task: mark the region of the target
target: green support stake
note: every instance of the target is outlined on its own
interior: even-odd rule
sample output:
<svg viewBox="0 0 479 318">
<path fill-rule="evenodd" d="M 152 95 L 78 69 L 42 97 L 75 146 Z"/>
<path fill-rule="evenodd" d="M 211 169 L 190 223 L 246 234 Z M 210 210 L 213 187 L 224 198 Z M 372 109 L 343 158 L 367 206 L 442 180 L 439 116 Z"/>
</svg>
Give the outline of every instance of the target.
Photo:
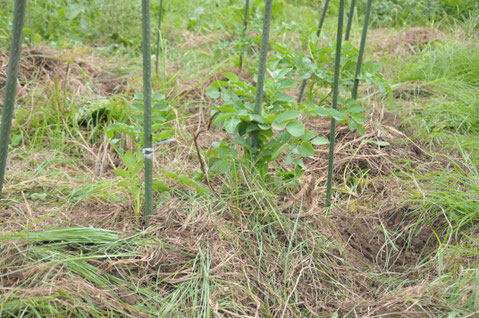
<svg viewBox="0 0 479 318">
<path fill-rule="evenodd" d="M 326 0 L 323 8 L 321 16 L 319 21 L 318 28 L 316 34 L 318 41 L 322 30 L 322 29 L 325 19 L 330 0 Z M 300 89 L 299 95 L 298 96 L 297 103 L 300 104 L 302 100 L 304 93 L 305 88 L 307 83 L 307 81 L 305 78 L 302 82 Z"/>
<path fill-rule="evenodd" d="M 156 58 L 155 63 L 156 63 L 155 67 L 156 73 L 158 76 L 159 70 L 159 62 L 160 42 L 160 38 L 162 15 L 163 4 L 163 0 L 160 0 L 159 16 L 158 21 L 157 37 L 156 46 Z"/>
<path fill-rule="evenodd" d="M 337 32 L 336 59 L 335 57 L 335 69 L 333 87 L 333 108 L 337 110 L 338 103 L 339 89 L 340 67 L 341 58 L 342 42 L 343 23 L 344 17 L 344 4 L 345 0 L 340 0 L 339 5 L 339 12 Z M 334 161 L 335 137 L 336 125 L 336 120 L 331 117 L 330 142 L 328 168 L 327 188 L 326 203 L 326 207 L 331 207 L 332 180 Z"/>
<path fill-rule="evenodd" d="M 145 197 L 144 216 L 145 226 L 148 226 L 149 219 L 153 211 L 152 171 L 152 161 L 153 157 L 152 140 L 152 92 L 151 69 L 151 53 L 150 18 L 150 0 L 142 0 L 142 28 L 143 42 L 142 46 L 143 60 L 144 111 L 144 147 L 143 151 L 145 168 L 144 172 L 145 184 Z"/>
<path fill-rule="evenodd" d="M 265 76 L 266 70 L 267 54 L 269 42 L 269 37 L 271 20 L 273 0 L 266 0 L 263 25 L 262 38 L 260 53 L 260 58 L 256 89 L 255 102 L 255 114 L 261 115 L 264 83 Z M 258 139 L 258 131 L 254 131 L 252 134 L 252 144 L 253 148 L 257 149 L 259 140 Z"/>
<path fill-rule="evenodd" d="M 372 5 L 372 0 L 368 0 L 367 5 L 361 39 L 358 57 L 357 67 L 356 70 L 354 84 L 353 82 L 352 97 L 353 99 L 357 99 L 358 92 L 359 78 L 361 71 L 362 64 L 367 35 L 371 9 Z"/>
<path fill-rule="evenodd" d="M 14 14 L 10 52 L 7 73 L 7 79 L 5 87 L 5 91 L 4 102 L 2 112 L 2 118 L 0 130 L 0 199 L 2 195 L 4 177 L 5 173 L 8 150 L 10 139 L 11 127 L 14 109 L 18 71 L 20 62 L 21 49 L 23 34 L 23 30 L 26 7 L 26 0 L 16 0 L 14 7 Z"/>
<path fill-rule="evenodd" d="M 356 0 L 351 0 L 350 8 L 349 13 L 347 25 L 345 33 L 345 41 L 349 41 L 351 28 L 352 26 L 352 22 L 354 14 L 356 4 Z"/>
<path fill-rule="evenodd" d="M 244 41 L 244 37 L 245 39 L 248 23 L 249 5 L 249 0 L 246 0 L 245 3 L 244 15 L 243 26 L 243 33 L 242 35 Z M 239 60 L 239 70 L 241 71 L 243 67 L 243 58 L 244 50 L 243 50 L 240 55 Z"/>
</svg>

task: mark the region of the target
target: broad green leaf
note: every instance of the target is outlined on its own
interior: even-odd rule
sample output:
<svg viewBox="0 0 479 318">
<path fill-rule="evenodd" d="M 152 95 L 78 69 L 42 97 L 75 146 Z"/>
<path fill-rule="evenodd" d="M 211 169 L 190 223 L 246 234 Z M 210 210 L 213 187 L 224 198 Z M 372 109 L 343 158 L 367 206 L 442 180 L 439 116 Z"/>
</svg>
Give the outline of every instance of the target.
<svg viewBox="0 0 479 318">
<path fill-rule="evenodd" d="M 303 157 L 309 157 L 314 155 L 314 150 L 312 146 L 309 142 L 304 141 L 298 148 L 298 153 Z"/>
<path fill-rule="evenodd" d="M 289 122 L 286 127 L 287 130 L 292 136 L 297 137 L 304 135 L 305 131 L 305 126 L 303 123 L 292 121 L 294 122 Z"/>
<path fill-rule="evenodd" d="M 344 120 L 344 116 L 337 110 L 333 108 L 326 108 L 327 111 L 330 116 L 338 121 L 342 121 Z"/>
<path fill-rule="evenodd" d="M 284 93 L 277 93 L 276 95 L 275 93 L 274 99 L 275 101 L 286 102 L 294 102 L 295 100 L 295 99 L 288 95 Z"/>
<path fill-rule="evenodd" d="M 168 191 L 170 191 L 171 190 L 169 186 L 165 183 L 158 180 L 153 182 L 153 189 L 159 192 Z"/>
<path fill-rule="evenodd" d="M 282 122 L 281 123 L 276 120 L 272 123 L 272 128 L 278 131 L 284 130 L 286 127 L 286 123 Z"/>
<path fill-rule="evenodd" d="M 300 112 L 295 110 L 288 110 L 278 115 L 278 116 L 276 119 L 277 122 L 280 123 L 291 120 L 296 119 L 300 114 Z"/>
<path fill-rule="evenodd" d="M 230 117 L 232 118 L 229 118 L 224 121 L 224 125 L 225 129 L 228 133 L 233 134 L 236 128 L 241 121 L 239 118 L 235 117 Z"/>
<path fill-rule="evenodd" d="M 231 81 L 238 81 L 239 79 L 239 77 L 235 74 L 231 72 L 225 72 L 227 73 L 223 73 L 222 76 L 223 76 L 230 80 Z"/>
<path fill-rule="evenodd" d="M 278 82 L 278 87 L 280 90 L 289 89 L 296 87 L 297 83 L 297 81 L 293 79 L 287 78 L 283 79 Z"/>
<path fill-rule="evenodd" d="M 273 160 L 276 160 L 281 154 L 283 150 L 289 146 L 289 145 L 290 144 L 286 143 L 284 144 L 283 144 L 275 150 L 274 151 L 271 156 L 272 161 Z"/>
<path fill-rule="evenodd" d="M 206 94 L 211 98 L 216 99 L 220 97 L 220 93 L 219 89 L 212 86 L 209 86 L 207 89 Z"/>
<path fill-rule="evenodd" d="M 324 137 L 320 136 L 319 136 L 310 141 L 312 144 L 318 146 L 325 145 L 329 144 L 329 140 Z"/>
<path fill-rule="evenodd" d="M 113 172 L 118 176 L 126 178 L 130 178 L 130 173 L 127 171 L 123 169 L 114 169 Z"/>
<path fill-rule="evenodd" d="M 123 161 L 125 165 L 128 169 L 130 171 L 134 171 L 137 164 L 136 158 L 134 154 L 130 151 L 127 151 L 123 157 L 122 158 Z"/>
</svg>

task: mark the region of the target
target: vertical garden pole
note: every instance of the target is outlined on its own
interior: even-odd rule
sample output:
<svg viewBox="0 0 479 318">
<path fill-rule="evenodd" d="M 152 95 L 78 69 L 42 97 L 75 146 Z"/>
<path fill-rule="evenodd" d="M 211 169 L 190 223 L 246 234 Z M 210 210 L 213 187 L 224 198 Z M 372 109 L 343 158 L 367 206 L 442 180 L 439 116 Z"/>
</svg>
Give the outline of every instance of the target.
<svg viewBox="0 0 479 318">
<path fill-rule="evenodd" d="M 271 22 L 272 8 L 273 0 L 266 0 L 263 25 L 262 38 L 260 53 L 260 58 L 256 89 L 255 102 L 255 114 L 261 115 L 261 110 L 263 94 L 264 83 L 266 68 L 267 55 L 269 40 L 270 26 Z M 253 148 L 258 149 L 258 132 L 257 130 L 252 133 L 252 144 Z"/>
<path fill-rule="evenodd" d="M 337 31 L 336 58 L 335 56 L 335 69 L 333 87 L 333 108 L 337 109 L 339 90 L 340 66 L 341 59 L 342 41 L 343 24 L 344 16 L 344 4 L 345 0 L 340 0 L 339 5 L 339 13 Z M 326 203 L 327 208 L 331 205 L 331 200 L 332 180 L 334 161 L 335 135 L 336 127 L 336 120 L 331 117 L 330 142 L 328 168 L 327 188 Z"/>
<path fill-rule="evenodd" d="M 356 0 L 351 0 L 350 8 L 348 18 L 348 20 L 345 33 L 345 41 L 349 41 L 350 33 L 352 25 L 352 22 L 354 14 L 356 4 Z"/>
<path fill-rule="evenodd" d="M 364 52 L 365 47 L 369 21 L 371 8 L 372 4 L 372 0 L 368 0 L 367 5 L 362 33 L 359 51 L 356 71 L 355 78 L 352 91 L 352 98 L 356 100 L 358 93 L 359 78 L 361 71 L 362 63 Z"/>
<path fill-rule="evenodd" d="M 152 147 L 152 111 L 151 106 L 152 102 L 151 61 L 150 12 L 150 0 L 142 0 L 142 26 L 143 42 L 142 46 L 143 60 L 144 112 L 144 149 L 143 149 L 145 168 L 144 174 L 145 182 L 145 201 L 144 212 L 145 224 L 147 227 L 149 219 L 153 212 L 152 169 L 153 150 Z"/>
<path fill-rule="evenodd" d="M 243 32 L 242 37 L 244 41 L 246 34 L 248 23 L 249 5 L 249 0 L 246 0 L 245 3 L 244 15 L 243 26 Z M 243 57 L 244 51 L 243 48 L 241 54 L 240 52 L 239 63 L 239 69 L 241 72 L 243 65 Z"/>
<path fill-rule="evenodd" d="M 161 28 L 162 14 L 163 4 L 163 0 L 160 0 L 159 16 L 158 21 L 157 37 L 156 46 L 156 58 L 155 63 L 156 63 L 155 67 L 156 73 L 158 76 L 159 68 L 159 62 L 160 42 L 160 36 Z"/>
<path fill-rule="evenodd" d="M 0 198 L 1 198 L 7 158 L 11 129 L 16 93 L 16 88 L 18 72 L 20 61 L 20 57 L 23 33 L 23 29 L 25 14 L 26 0 L 15 0 L 14 13 L 10 51 L 8 68 L 7 71 L 7 79 L 5 87 L 5 91 L 4 102 L 2 112 L 2 118 L 0 130 Z"/>
<path fill-rule="evenodd" d="M 321 16 L 319 21 L 317 33 L 316 31 L 316 34 L 318 41 L 319 39 L 324 22 L 329 4 L 330 0 L 326 0 L 323 8 Z M 300 91 L 298 96 L 297 103 L 300 104 L 302 100 L 304 93 L 305 88 L 308 80 L 304 79 L 301 84 Z"/>
</svg>

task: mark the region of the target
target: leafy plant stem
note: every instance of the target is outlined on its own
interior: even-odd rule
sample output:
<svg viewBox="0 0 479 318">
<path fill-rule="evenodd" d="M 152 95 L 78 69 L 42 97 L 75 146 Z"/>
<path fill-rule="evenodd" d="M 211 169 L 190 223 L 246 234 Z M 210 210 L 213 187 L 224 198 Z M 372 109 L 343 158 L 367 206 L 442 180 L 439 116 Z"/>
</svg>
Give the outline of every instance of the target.
<svg viewBox="0 0 479 318">
<path fill-rule="evenodd" d="M 255 114 L 261 115 L 261 109 L 263 94 L 264 83 L 266 68 L 268 46 L 270 29 L 272 9 L 273 0 L 266 0 L 262 35 L 262 39 L 260 53 L 260 59 L 259 66 L 255 99 Z M 257 130 L 252 133 L 252 144 L 254 149 L 258 149 L 258 132 Z"/>
<path fill-rule="evenodd" d="M 243 33 L 242 35 L 243 39 L 245 38 L 248 24 L 249 3 L 249 0 L 246 0 L 245 3 L 244 15 L 243 26 Z M 239 69 L 241 72 L 243 65 L 243 55 L 245 52 L 245 50 L 242 51 L 239 58 Z"/>
<path fill-rule="evenodd" d="M 368 26 L 370 15 L 372 3 L 372 0 L 368 0 L 365 14 L 364 23 L 361 39 L 359 51 L 358 55 L 358 59 L 356 73 L 352 91 L 352 98 L 355 99 L 357 98 L 359 82 L 359 76 L 361 72 L 362 63 L 366 41 Z"/>
<path fill-rule="evenodd" d="M 345 33 L 345 41 L 349 41 L 351 28 L 352 26 L 352 21 L 353 19 L 356 2 L 356 0 L 351 0 L 350 8 L 348 18 L 348 20 Z"/>
<path fill-rule="evenodd" d="M 339 5 L 339 14 L 338 18 L 337 39 L 336 48 L 335 65 L 335 69 L 333 87 L 333 108 L 337 109 L 338 104 L 339 88 L 340 64 L 341 60 L 342 40 L 342 36 L 344 15 L 344 4 L 345 0 L 340 0 Z M 330 143 L 328 165 L 327 191 L 326 200 L 326 206 L 329 207 L 331 206 L 331 200 L 332 180 L 334 161 L 335 136 L 336 126 L 336 121 L 333 117 L 331 120 L 330 139 Z"/>
<path fill-rule="evenodd" d="M 318 29 L 316 33 L 317 38 L 318 42 L 324 22 L 329 4 L 331 0 L 326 0 L 320 18 L 318 26 Z M 304 79 L 301 84 L 300 91 L 298 96 L 297 103 L 300 104 L 302 100 L 304 93 L 305 88 L 307 84 L 307 79 Z"/>
<path fill-rule="evenodd" d="M 11 128 L 11 124 L 13 116 L 14 106 L 16 94 L 16 88 L 18 72 L 20 60 L 21 48 L 24 22 L 26 5 L 26 0 L 16 0 L 14 10 L 14 18 L 13 22 L 11 43 L 8 68 L 7 73 L 7 79 L 5 87 L 5 92 L 4 103 L 2 111 L 2 119 L 0 131 L 0 198 L 1 198 L 8 151 L 8 147 L 10 139 Z"/>
<path fill-rule="evenodd" d="M 156 73 L 157 75 L 159 71 L 159 61 L 160 43 L 161 23 L 162 18 L 163 0 L 160 0 L 159 16 L 158 21 L 157 37 L 156 46 L 156 58 L 155 63 L 156 63 L 155 67 Z"/>
<path fill-rule="evenodd" d="M 152 157 L 153 153 L 152 146 L 152 93 L 151 70 L 151 61 L 150 16 L 150 0 L 142 0 L 142 11 L 143 43 L 142 47 L 143 51 L 143 74 L 144 96 L 144 150 L 143 148 L 145 167 L 145 204 L 144 211 L 145 225 L 148 226 L 148 222 L 153 210 L 153 206 L 152 197 L 153 193 L 152 186 Z"/>
</svg>

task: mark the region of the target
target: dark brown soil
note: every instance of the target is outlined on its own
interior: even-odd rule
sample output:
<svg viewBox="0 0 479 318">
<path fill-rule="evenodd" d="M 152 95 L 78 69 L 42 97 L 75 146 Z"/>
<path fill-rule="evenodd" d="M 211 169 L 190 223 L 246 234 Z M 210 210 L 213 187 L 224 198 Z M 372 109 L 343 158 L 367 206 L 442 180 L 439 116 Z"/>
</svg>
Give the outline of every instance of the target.
<svg viewBox="0 0 479 318">
<path fill-rule="evenodd" d="M 406 212 L 407 208 L 398 209 L 393 205 L 385 211 L 381 211 L 364 214 L 360 213 L 355 214 L 338 210 L 335 214 L 334 222 L 343 239 L 353 251 L 370 263 L 378 266 L 382 269 L 387 271 L 402 272 L 413 269 L 438 247 L 431 227 L 423 227 L 417 233 L 413 226 L 414 219 L 408 216 Z"/>
</svg>

